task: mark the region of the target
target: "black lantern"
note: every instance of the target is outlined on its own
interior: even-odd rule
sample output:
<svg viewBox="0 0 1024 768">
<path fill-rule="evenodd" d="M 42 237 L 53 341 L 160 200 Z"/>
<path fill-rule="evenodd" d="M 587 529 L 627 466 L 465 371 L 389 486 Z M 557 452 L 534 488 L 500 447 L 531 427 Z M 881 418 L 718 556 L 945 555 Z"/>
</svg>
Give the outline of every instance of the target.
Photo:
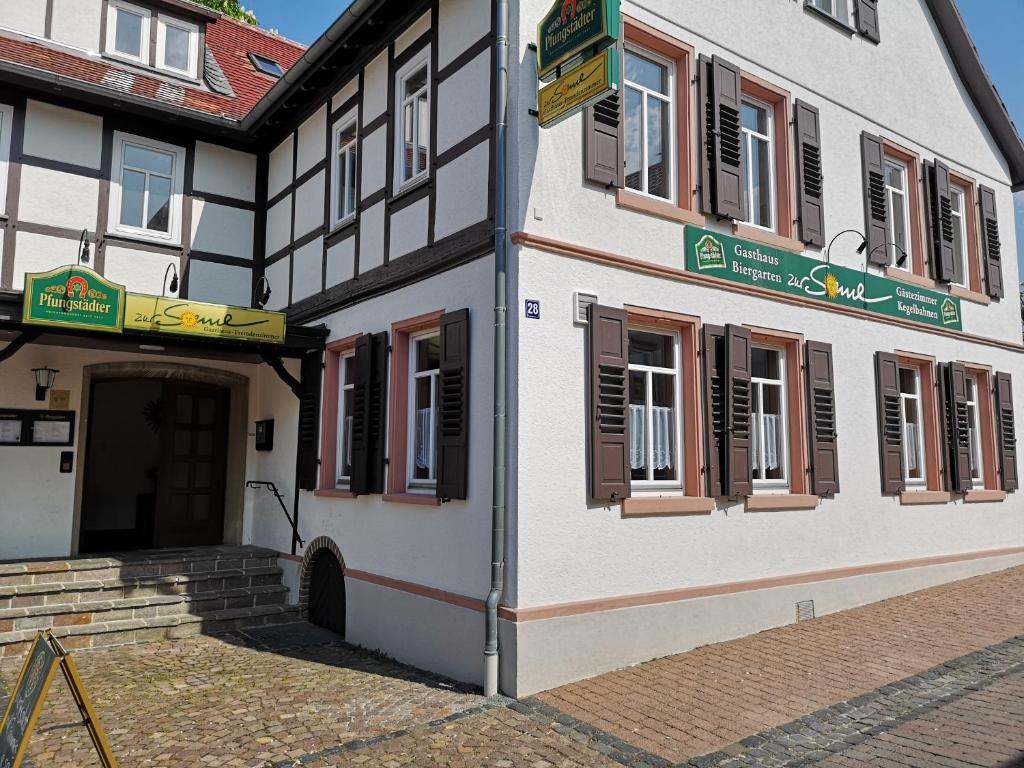
<svg viewBox="0 0 1024 768">
<path fill-rule="evenodd" d="M 36 401 L 44 401 L 48 390 L 53 387 L 55 377 L 59 370 L 46 367 L 32 369 L 34 376 L 36 386 L 35 397 Z"/>
</svg>

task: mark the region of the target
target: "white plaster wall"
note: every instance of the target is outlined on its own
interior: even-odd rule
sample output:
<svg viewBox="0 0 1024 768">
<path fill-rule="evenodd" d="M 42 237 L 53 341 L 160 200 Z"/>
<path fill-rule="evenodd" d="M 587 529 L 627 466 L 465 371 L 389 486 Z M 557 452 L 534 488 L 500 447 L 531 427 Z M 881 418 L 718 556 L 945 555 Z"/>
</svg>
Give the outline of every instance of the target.
<svg viewBox="0 0 1024 768">
<path fill-rule="evenodd" d="M 464 228 L 487 218 L 488 193 L 491 181 L 489 177 L 490 142 L 484 142 L 437 170 L 436 176 L 435 240 L 439 240 Z"/>
<path fill-rule="evenodd" d="M 479 129 L 489 124 L 490 114 L 491 50 L 485 50 L 440 84 L 438 90 L 437 152 L 442 153 Z"/>
<path fill-rule="evenodd" d="M 290 193 L 268 210 L 266 221 L 266 251 L 268 256 L 277 252 L 291 243 L 291 197 Z"/>
<path fill-rule="evenodd" d="M 45 25 L 46 0 L 0 0 L 0 25 L 11 29 L 41 37 L 45 35 Z"/>
<path fill-rule="evenodd" d="M 467 48 L 478 40 L 491 29 L 491 4 L 475 0 L 442 0 L 439 9 L 439 43 L 438 66 L 442 69 Z M 522 17 L 537 20 L 544 12 L 534 13 L 524 10 Z"/>
<path fill-rule="evenodd" d="M 189 263 L 189 298 L 196 301 L 216 303 L 247 307 L 251 305 L 252 293 L 251 289 L 252 279 L 251 270 L 243 267 L 191 259 Z"/>
<path fill-rule="evenodd" d="M 324 225 L 325 171 L 320 171 L 296 191 L 294 236 L 297 239 L 311 231 Z"/>
<path fill-rule="evenodd" d="M 886 136 L 927 159 L 935 158 L 997 190 L 1004 253 L 1015 254 L 1016 241 L 1006 166 L 956 74 L 923 1 L 893 4 L 880 10 L 882 42 L 877 47 L 858 36 L 846 38 L 805 10 L 802 3 L 748 3 L 741 0 L 724 0 L 712 11 L 699 0 L 655 0 L 641 4 L 625 1 L 622 11 L 694 47 L 697 54 L 718 55 L 820 108 L 822 129 L 826 237 L 848 228 L 864 229 L 860 149 L 860 133 L 865 130 Z M 517 148 L 514 227 L 611 252 L 681 267 L 683 226 L 615 207 L 614 196 L 584 185 L 581 115 L 542 132 L 527 111 L 536 99 L 533 55 L 525 48 L 535 37 L 535 21 L 550 5 L 543 0 L 527 0 L 522 4 L 513 45 L 513 93 L 511 145 Z M 985 307 L 964 303 L 965 331 L 1019 341 L 1017 302 L 1011 298 Z M 864 257 L 855 253 L 856 238 L 841 238 L 830 254 L 836 263 L 861 269 Z M 1013 286 L 1020 280 L 1015 259 L 1004 259 L 1004 285 Z M 567 199 L 590 216 L 567 215 Z M 778 45 L 778 29 L 786 29 L 787 45 Z M 821 61 L 839 62 L 838 66 L 821 67 Z M 595 218 L 605 226 L 592 227 Z"/>
<path fill-rule="evenodd" d="M 301 175 L 326 157 L 326 139 L 327 107 L 325 103 L 305 121 L 301 124 L 298 130 L 298 146 L 296 176 Z"/>
<path fill-rule="evenodd" d="M 337 110 L 349 100 L 358 93 L 358 86 L 359 84 L 358 77 L 353 77 L 350 81 L 345 84 L 333 97 L 331 101 L 331 107 L 332 111 Z"/>
<path fill-rule="evenodd" d="M 294 136 L 291 134 L 270 153 L 268 173 L 268 197 L 272 198 L 290 184 L 294 178 Z"/>
<path fill-rule="evenodd" d="M 198 197 L 193 200 L 192 231 L 192 247 L 197 250 L 252 260 L 253 251 L 254 211 L 211 203 Z"/>
<path fill-rule="evenodd" d="M 532 606 L 770 577 L 825 569 L 1024 545 L 1024 496 L 1018 491 L 1002 503 L 905 506 L 880 492 L 873 352 L 907 350 L 935 355 L 939 361 L 962 360 L 1013 373 L 1016 403 L 1024 396 L 1024 357 L 1016 352 L 800 306 L 792 306 L 726 290 L 715 290 L 529 250 L 519 251 L 519 290 L 510 304 L 519 312 L 524 298 L 541 301 L 541 319 L 517 323 L 518 348 L 515 366 L 518 457 L 514 469 L 517 500 L 517 584 L 508 598 L 517 606 Z M 743 323 L 802 333 L 809 339 L 832 343 L 834 351 L 841 493 L 812 510 L 744 514 L 742 504 L 719 502 L 719 508 L 707 516 L 622 519 L 619 506 L 594 505 L 588 501 L 585 330 L 572 322 L 572 291 L 580 288 L 596 292 L 602 305 L 635 305 L 699 316 L 707 324 Z M 558 392 L 557 407 L 552 407 L 551 392 Z"/>
<path fill-rule="evenodd" d="M 327 252 L 326 283 L 328 287 L 338 284 L 353 278 L 354 274 L 355 237 L 349 237 L 329 248 Z"/>
<path fill-rule="evenodd" d="M 97 169 L 101 166 L 102 135 L 103 125 L 102 117 L 29 99 L 26 106 L 26 117 L 24 143 L 24 150 L 26 154 Z"/>
<path fill-rule="evenodd" d="M 30 222 L 61 226 L 77 230 L 88 229 L 95 232 L 100 181 L 96 179 L 30 165 L 23 165 L 19 203 L 19 218 Z"/>
<path fill-rule="evenodd" d="M 104 21 L 104 5 L 102 0 L 53 0 L 52 26 L 51 30 L 52 38 L 56 41 L 93 51 L 98 51 L 100 47 L 101 25 Z"/>
<path fill-rule="evenodd" d="M 295 302 L 321 291 L 323 279 L 323 238 L 319 237 L 304 246 L 296 250 L 293 256 L 292 295 L 292 301 Z"/>
<path fill-rule="evenodd" d="M 383 126 L 363 139 L 360 146 L 362 168 L 361 187 L 361 197 L 368 197 L 385 186 L 386 180 L 387 142 L 387 126 Z"/>
<path fill-rule="evenodd" d="M 424 198 L 414 204 L 410 205 L 391 216 L 390 224 L 391 228 L 389 248 L 389 259 L 393 260 L 411 251 L 426 246 L 428 238 L 429 206 L 429 198 Z"/>
<path fill-rule="evenodd" d="M 411 24 L 395 39 L 394 48 L 394 55 L 397 57 L 412 44 L 429 31 L 431 23 L 431 12 L 428 11 Z"/>
<path fill-rule="evenodd" d="M 271 286 L 272 292 L 266 310 L 279 310 L 285 308 L 289 303 L 290 281 L 290 257 L 285 257 L 265 267 L 265 275 Z"/>
<path fill-rule="evenodd" d="M 387 51 L 384 51 L 368 63 L 364 70 L 363 104 L 361 119 L 364 126 L 377 117 L 388 108 L 387 102 L 388 90 L 388 58 Z"/>
<path fill-rule="evenodd" d="M 108 279 L 125 286 L 130 291 L 155 295 L 176 296 L 176 292 L 170 290 L 170 276 L 165 287 L 164 282 L 168 264 L 173 264 L 176 271 L 181 274 L 181 261 L 178 255 L 151 252 L 133 249 L 129 246 L 108 246 L 105 251 L 105 259 L 104 276 Z"/>
<path fill-rule="evenodd" d="M 63 265 L 76 262 L 78 254 L 78 241 L 65 238 L 59 238 L 21 231 L 17 233 L 14 260 L 13 289 L 22 290 L 24 286 L 24 273 L 29 272 L 44 272 Z"/>
<path fill-rule="evenodd" d="M 363 210 L 360 222 L 359 271 L 361 275 L 384 263 L 384 230 L 386 211 L 386 203 L 382 201 L 371 208 Z"/>
<path fill-rule="evenodd" d="M 198 192 L 205 192 L 251 202 L 255 201 L 256 173 L 256 155 L 205 142 L 196 142 L 193 188 Z"/>
</svg>

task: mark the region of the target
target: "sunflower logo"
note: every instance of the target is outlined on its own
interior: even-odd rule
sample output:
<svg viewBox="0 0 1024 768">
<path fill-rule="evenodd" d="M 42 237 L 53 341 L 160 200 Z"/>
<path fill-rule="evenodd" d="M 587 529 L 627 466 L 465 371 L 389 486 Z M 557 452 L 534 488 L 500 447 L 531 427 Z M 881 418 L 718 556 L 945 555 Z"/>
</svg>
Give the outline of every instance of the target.
<svg viewBox="0 0 1024 768">
<path fill-rule="evenodd" d="M 199 321 L 199 316 L 194 312 L 188 311 L 182 314 L 181 319 L 182 326 L 190 329 L 195 327 Z"/>
<path fill-rule="evenodd" d="M 833 300 L 838 296 L 839 283 L 838 279 L 831 273 L 828 273 L 825 278 L 825 289 L 827 297 L 831 300 Z"/>
</svg>

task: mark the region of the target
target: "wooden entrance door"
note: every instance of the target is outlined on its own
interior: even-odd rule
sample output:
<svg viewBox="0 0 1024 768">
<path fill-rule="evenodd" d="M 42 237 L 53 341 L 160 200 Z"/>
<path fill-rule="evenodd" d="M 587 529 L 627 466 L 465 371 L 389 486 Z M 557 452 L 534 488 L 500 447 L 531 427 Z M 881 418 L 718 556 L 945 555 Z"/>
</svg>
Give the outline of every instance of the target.
<svg viewBox="0 0 1024 768">
<path fill-rule="evenodd" d="M 156 547 L 213 545 L 222 543 L 224 525 L 229 392 L 225 388 L 189 382 L 165 381 L 161 412 L 161 457 L 157 492 L 156 531 Z"/>
</svg>

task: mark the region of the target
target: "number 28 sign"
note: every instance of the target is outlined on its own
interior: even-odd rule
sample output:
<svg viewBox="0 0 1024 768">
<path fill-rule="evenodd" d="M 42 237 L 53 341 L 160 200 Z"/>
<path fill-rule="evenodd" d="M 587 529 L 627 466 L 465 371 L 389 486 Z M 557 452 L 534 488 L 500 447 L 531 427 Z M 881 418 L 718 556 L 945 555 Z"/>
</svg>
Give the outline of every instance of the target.
<svg viewBox="0 0 1024 768">
<path fill-rule="evenodd" d="M 541 315 L 540 304 L 538 300 L 525 299 L 525 317 L 528 319 L 540 319 Z"/>
</svg>

